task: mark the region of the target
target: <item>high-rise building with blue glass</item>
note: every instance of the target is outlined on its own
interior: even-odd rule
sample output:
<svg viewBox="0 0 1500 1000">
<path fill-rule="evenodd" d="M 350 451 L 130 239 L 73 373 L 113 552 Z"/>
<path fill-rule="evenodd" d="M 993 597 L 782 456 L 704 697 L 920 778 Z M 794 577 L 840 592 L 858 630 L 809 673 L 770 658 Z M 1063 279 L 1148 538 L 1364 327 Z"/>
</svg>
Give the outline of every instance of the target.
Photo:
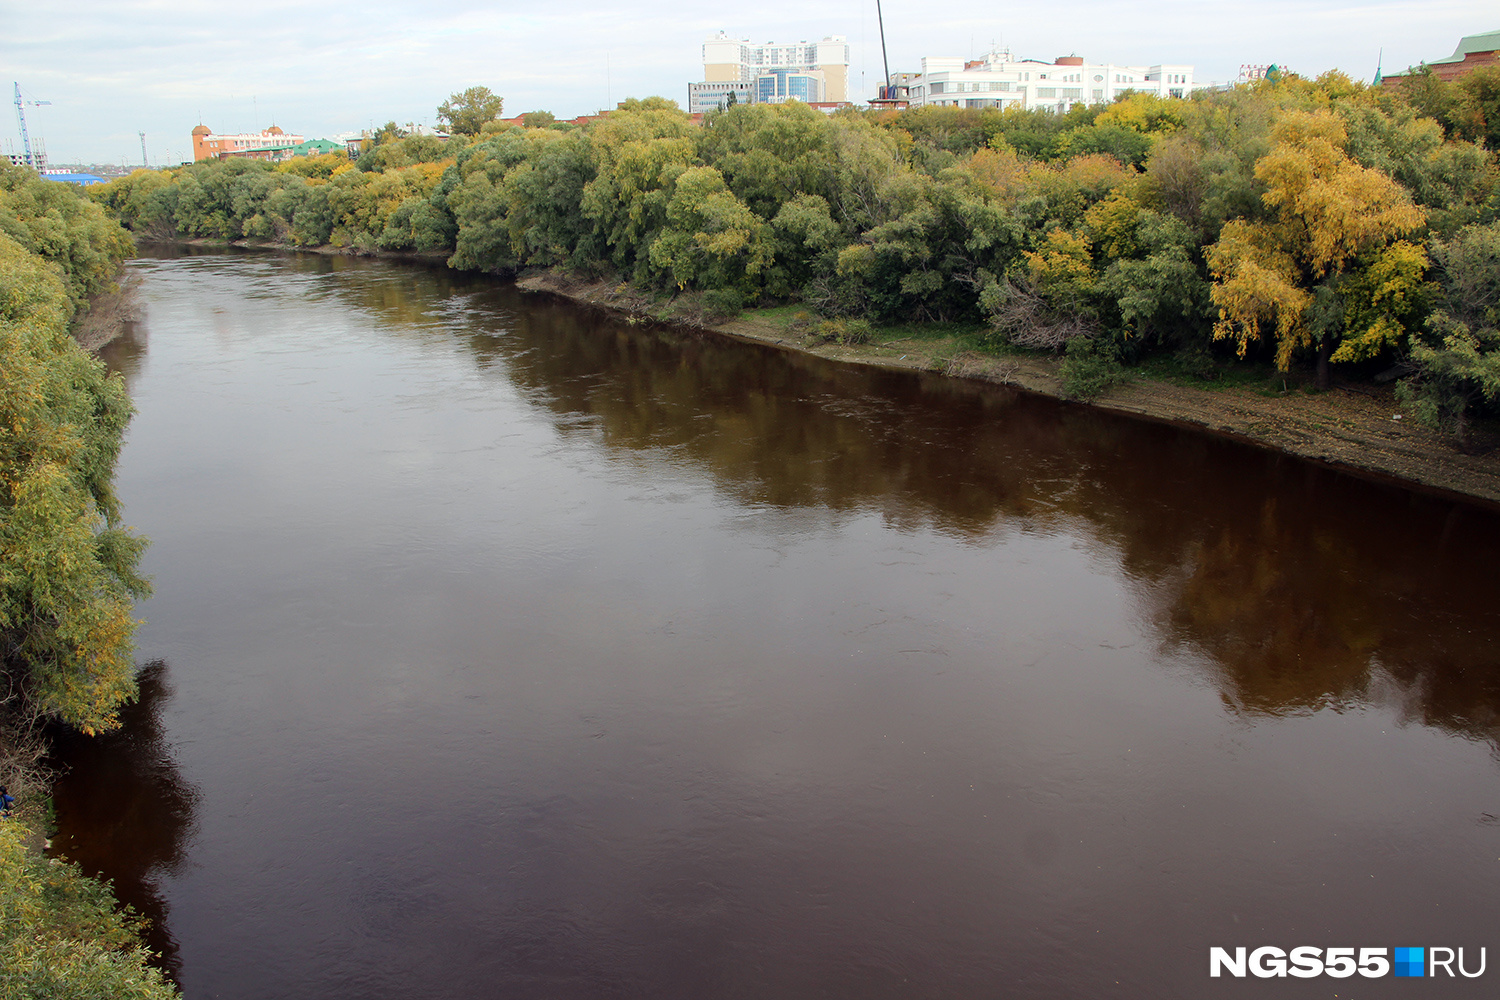
<svg viewBox="0 0 1500 1000">
<path fill-rule="evenodd" d="M 735 91 L 736 103 L 748 98 L 755 103 L 776 103 L 788 100 L 839 103 L 848 101 L 849 47 L 844 36 L 829 36 L 814 42 L 755 44 L 720 33 L 703 44 L 704 81 L 689 85 L 689 111 L 698 113 L 724 106 L 730 89 Z"/>
</svg>

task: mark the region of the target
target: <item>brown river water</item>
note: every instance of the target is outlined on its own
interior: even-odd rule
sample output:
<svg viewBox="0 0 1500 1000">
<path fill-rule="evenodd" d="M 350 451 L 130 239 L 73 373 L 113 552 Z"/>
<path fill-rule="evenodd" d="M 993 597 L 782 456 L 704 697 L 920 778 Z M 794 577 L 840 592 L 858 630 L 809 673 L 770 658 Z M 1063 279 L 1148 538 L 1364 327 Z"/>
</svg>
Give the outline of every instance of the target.
<svg viewBox="0 0 1500 1000">
<path fill-rule="evenodd" d="M 118 471 L 129 523 L 148 537 L 155 596 L 139 605 L 143 698 L 112 737 L 61 740 L 57 845 L 155 920 L 152 941 L 188 998 L 845 998 L 1495 996 L 1500 986 L 1500 518 L 1491 510 L 1350 475 L 1176 427 L 1138 422 L 987 386 L 853 367 L 693 333 L 652 329 L 445 270 L 340 258 L 167 251 L 138 261 L 146 317 L 106 352 L 139 406 Z M 1210 947 L 1463 947 L 1469 972 L 1420 986 L 1395 978 L 1210 978 Z"/>
</svg>

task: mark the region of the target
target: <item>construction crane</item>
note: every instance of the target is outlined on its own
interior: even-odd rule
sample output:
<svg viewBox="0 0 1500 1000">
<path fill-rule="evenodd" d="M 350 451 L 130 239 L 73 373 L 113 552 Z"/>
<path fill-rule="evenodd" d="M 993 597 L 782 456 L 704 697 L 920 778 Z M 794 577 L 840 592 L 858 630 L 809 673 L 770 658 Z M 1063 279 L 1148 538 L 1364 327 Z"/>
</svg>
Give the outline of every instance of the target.
<svg viewBox="0 0 1500 1000">
<path fill-rule="evenodd" d="M 34 101 L 24 100 L 18 82 L 14 82 L 14 100 L 22 139 L 26 165 L 39 170 L 41 166 L 33 156 L 24 114 L 24 106 L 28 104 L 35 107 L 37 106 L 50 105 L 51 101 Z"/>
<path fill-rule="evenodd" d="M 877 16 L 880 34 L 884 75 L 884 84 L 879 93 L 880 99 L 884 100 L 894 96 L 889 92 L 891 89 L 891 82 L 883 23 L 883 13 L 881 7 L 880 0 L 877 0 Z"/>
</svg>

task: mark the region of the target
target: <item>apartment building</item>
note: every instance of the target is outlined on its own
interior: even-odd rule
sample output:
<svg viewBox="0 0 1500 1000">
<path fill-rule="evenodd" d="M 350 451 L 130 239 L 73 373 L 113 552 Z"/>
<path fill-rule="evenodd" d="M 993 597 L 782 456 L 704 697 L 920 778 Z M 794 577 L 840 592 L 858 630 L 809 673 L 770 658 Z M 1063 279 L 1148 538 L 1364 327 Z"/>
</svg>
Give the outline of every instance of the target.
<svg viewBox="0 0 1500 1000">
<path fill-rule="evenodd" d="M 1051 62 L 1014 58 L 1008 50 L 996 50 L 977 60 L 937 57 L 923 58 L 921 72 L 904 81 L 904 96 L 913 107 L 931 104 L 972 108 L 1041 108 L 1064 112 L 1075 104 L 1106 103 L 1127 91 L 1151 93 L 1164 98 L 1183 98 L 1194 88 L 1192 64 L 1162 64 L 1151 66 L 1128 66 L 1086 63 L 1082 56 L 1063 56 Z"/>
<path fill-rule="evenodd" d="M 730 92 L 738 103 L 777 103 L 796 99 L 809 103 L 841 103 L 849 100 L 848 84 L 849 48 L 845 36 L 835 34 L 813 42 L 780 43 L 770 42 L 758 44 L 720 32 L 703 43 L 704 81 L 689 84 L 688 110 L 698 115 L 727 104 Z"/>
</svg>

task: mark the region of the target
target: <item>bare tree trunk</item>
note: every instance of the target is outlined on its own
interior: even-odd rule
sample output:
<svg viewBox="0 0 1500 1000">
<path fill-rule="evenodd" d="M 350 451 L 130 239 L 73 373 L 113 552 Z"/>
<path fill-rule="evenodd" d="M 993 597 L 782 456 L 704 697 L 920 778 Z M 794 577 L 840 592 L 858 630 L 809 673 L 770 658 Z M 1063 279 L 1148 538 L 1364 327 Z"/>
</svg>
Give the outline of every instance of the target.
<svg viewBox="0 0 1500 1000">
<path fill-rule="evenodd" d="M 1333 350 L 1332 338 L 1325 334 L 1319 339 L 1316 374 L 1316 385 L 1319 390 L 1327 390 L 1330 386 L 1329 359 Z"/>
</svg>

